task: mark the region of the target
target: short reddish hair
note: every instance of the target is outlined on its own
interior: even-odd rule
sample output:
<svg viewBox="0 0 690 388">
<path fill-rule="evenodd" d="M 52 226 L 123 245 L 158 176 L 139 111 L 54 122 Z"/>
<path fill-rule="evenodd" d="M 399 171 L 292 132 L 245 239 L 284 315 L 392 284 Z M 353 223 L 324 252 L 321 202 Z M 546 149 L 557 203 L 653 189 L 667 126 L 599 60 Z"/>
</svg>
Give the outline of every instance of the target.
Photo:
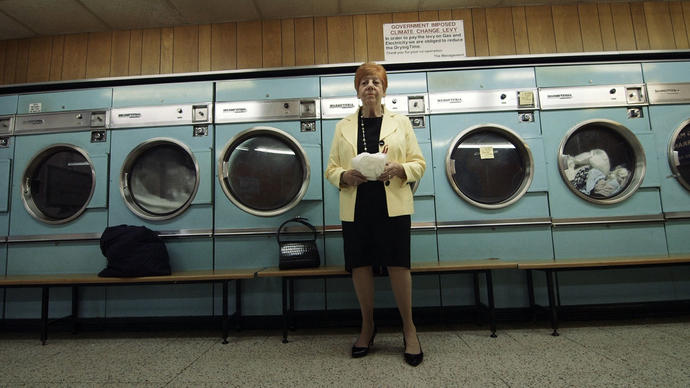
<svg viewBox="0 0 690 388">
<path fill-rule="evenodd" d="M 387 77 L 386 70 L 380 65 L 372 62 L 368 62 L 363 64 L 358 67 L 355 73 L 355 78 L 354 82 L 355 90 L 358 91 L 358 86 L 362 78 L 369 76 L 375 76 L 381 80 L 384 93 L 387 89 Z"/>
</svg>

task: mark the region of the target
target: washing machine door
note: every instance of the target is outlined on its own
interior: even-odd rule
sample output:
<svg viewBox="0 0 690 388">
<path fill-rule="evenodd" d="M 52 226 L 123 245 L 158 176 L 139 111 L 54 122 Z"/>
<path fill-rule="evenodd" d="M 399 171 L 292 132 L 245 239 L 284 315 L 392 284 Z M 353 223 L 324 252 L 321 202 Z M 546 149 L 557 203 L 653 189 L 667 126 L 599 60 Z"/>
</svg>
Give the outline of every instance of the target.
<svg viewBox="0 0 690 388">
<path fill-rule="evenodd" d="M 139 217 L 149 220 L 165 220 L 173 218 L 184 212 L 191 204 L 197 192 L 199 185 L 199 166 L 193 152 L 183 143 L 173 138 L 152 138 L 140 144 L 129 153 L 123 164 L 120 174 L 120 190 L 123 198 L 129 209 Z"/>
<path fill-rule="evenodd" d="M 531 151 L 526 143 L 514 132 L 510 129 L 497 124 L 484 124 L 471 127 L 458 134 L 451 142 L 446 159 L 446 174 L 451 186 L 459 196 L 474 206 L 491 209 L 506 207 L 520 199 L 527 191 L 534 175 L 534 164 Z"/>
<path fill-rule="evenodd" d="M 47 224 L 63 224 L 78 218 L 86 209 L 94 193 L 96 181 L 94 164 L 85 150 L 72 144 L 54 144 L 39 151 L 29 162 L 22 177 L 21 194 L 25 207 L 32 217 Z"/>
<path fill-rule="evenodd" d="M 593 119 L 578 124 L 567 132 L 560 145 L 558 163 L 561 176 L 571 191 L 581 198 L 593 203 L 602 204 L 613 204 L 623 201 L 632 195 L 640 187 L 646 171 L 646 159 L 642 145 L 636 137 L 630 130 L 619 123 L 604 119 Z"/>
<path fill-rule="evenodd" d="M 670 140 L 668 152 L 669 164 L 673 175 L 684 188 L 690 191 L 690 118 L 682 123 L 673 133 Z"/>
<path fill-rule="evenodd" d="M 251 214 L 259 216 L 275 216 L 286 212 L 296 206 L 304 196 L 309 185 L 310 171 L 309 161 L 304 150 L 293 136 L 277 128 L 259 126 L 250 128 L 239 133 L 227 142 L 219 158 L 218 170 L 221 187 L 228 198 L 238 207 Z"/>
</svg>

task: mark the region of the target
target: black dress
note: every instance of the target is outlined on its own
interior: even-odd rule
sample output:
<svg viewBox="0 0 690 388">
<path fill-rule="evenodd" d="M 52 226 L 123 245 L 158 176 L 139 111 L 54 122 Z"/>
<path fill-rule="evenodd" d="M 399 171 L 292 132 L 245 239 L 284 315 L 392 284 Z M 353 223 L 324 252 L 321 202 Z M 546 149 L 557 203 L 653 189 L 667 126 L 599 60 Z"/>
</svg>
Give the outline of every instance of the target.
<svg viewBox="0 0 690 388">
<path fill-rule="evenodd" d="M 346 270 L 351 272 L 352 268 L 372 266 L 375 273 L 384 273 L 387 266 L 396 266 L 410 268 L 410 233 L 411 219 L 409 215 L 390 217 L 388 215 L 384 182 L 378 181 L 369 181 L 359 185 L 357 189 L 354 222 L 342 221 L 345 264 Z M 358 122 L 357 154 L 364 152 L 364 140 L 367 150 L 371 153 L 378 152 L 382 117 L 376 118 L 360 118 L 364 123 L 366 139 L 362 139 L 362 134 Z"/>
</svg>

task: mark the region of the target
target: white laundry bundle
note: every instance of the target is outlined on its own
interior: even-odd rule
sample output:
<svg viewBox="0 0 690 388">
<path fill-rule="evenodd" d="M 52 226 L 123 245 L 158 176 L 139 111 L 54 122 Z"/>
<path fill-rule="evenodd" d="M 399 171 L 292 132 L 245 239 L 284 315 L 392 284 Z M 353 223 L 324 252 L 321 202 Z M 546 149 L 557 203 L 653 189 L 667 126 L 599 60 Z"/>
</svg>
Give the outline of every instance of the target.
<svg viewBox="0 0 690 388">
<path fill-rule="evenodd" d="M 379 152 L 379 153 L 372 154 L 365 152 L 354 157 L 351 162 L 352 167 L 364 175 L 368 180 L 372 181 L 376 180 L 383 173 L 387 159 L 387 154 Z"/>
</svg>

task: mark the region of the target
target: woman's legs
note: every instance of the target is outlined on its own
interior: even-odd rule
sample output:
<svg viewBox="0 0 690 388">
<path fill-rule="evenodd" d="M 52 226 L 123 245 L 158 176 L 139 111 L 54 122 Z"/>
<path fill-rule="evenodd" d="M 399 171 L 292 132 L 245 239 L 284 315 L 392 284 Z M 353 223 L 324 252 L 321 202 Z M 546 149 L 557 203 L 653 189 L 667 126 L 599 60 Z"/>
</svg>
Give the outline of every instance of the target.
<svg viewBox="0 0 690 388">
<path fill-rule="evenodd" d="M 353 346 L 360 347 L 368 347 L 374 328 L 374 279 L 371 265 L 365 267 L 357 267 L 352 269 L 352 279 L 355 290 L 360 306 L 362 321 L 360 336 Z"/>
<path fill-rule="evenodd" d="M 406 346 L 405 353 L 416 354 L 421 353 L 421 348 L 417 336 L 416 328 L 413 321 L 412 314 L 411 283 L 411 278 L 410 269 L 403 267 L 399 267 L 389 266 L 388 269 L 391 285 L 401 317 L 403 325 L 403 334 L 406 341 Z"/>
</svg>

